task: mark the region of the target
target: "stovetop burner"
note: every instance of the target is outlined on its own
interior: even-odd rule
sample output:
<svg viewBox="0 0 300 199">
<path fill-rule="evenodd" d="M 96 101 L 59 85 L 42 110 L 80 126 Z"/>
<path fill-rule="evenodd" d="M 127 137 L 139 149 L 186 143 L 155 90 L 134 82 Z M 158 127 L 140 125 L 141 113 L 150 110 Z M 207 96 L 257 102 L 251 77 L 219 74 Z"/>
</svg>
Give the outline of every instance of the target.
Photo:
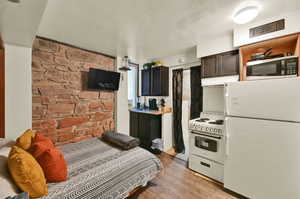
<svg viewBox="0 0 300 199">
<path fill-rule="evenodd" d="M 210 124 L 223 125 L 224 121 L 225 120 L 218 120 L 214 121 L 208 122 Z"/>
<path fill-rule="evenodd" d="M 199 122 L 205 122 L 211 120 L 208 118 L 201 118 L 195 121 Z"/>
</svg>

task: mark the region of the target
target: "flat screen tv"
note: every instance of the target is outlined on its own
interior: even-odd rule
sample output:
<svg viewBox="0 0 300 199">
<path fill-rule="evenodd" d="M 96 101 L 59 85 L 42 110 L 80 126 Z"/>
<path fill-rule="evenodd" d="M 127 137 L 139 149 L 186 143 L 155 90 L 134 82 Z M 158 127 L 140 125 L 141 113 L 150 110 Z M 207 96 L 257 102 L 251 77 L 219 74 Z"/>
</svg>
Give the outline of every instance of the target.
<svg viewBox="0 0 300 199">
<path fill-rule="evenodd" d="M 89 72 L 88 73 L 88 89 L 91 90 L 104 90 L 115 91 L 119 89 L 120 73 L 109 71 L 98 69 L 90 68 Z"/>
</svg>

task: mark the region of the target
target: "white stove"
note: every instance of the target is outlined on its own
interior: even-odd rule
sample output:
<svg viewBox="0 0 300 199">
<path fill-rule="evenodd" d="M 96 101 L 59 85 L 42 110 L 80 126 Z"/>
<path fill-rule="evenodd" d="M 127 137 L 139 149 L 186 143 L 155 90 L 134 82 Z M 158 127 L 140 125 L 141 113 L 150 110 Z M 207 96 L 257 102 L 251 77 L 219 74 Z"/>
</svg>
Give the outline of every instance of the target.
<svg viewBox="0 0 300 199">
<path fill-rule="evenodd" d="M 224 128 L 224 115 L 223 115 L 216 113 L 201 113 L 201 117 L 189 121 L 189 130 L 201 133 L 210 134 L 213 136 L 223 136 Z"/>
<path fill-rule="evenodd" d="M 190 148 L 189 167 L 194 170 L 218 181 L 223 182 L 223 168 L 225 156 L 225 141 L 224 114 L 212 112 L 201 113 L 200 118 L 193 119 L 189 122 L 190 138 Z"/>
</svg>

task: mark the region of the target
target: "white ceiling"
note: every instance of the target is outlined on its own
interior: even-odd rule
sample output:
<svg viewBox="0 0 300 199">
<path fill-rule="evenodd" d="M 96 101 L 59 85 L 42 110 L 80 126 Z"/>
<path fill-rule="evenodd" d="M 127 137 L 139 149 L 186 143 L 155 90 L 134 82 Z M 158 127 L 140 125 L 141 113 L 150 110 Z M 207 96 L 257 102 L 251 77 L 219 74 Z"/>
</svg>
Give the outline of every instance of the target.
<svg viewBox="0 0 300 199">
<path fill-rule="evenodd" d="M 122 55 L 126 54 L 139 58 L 151 58 L 167 56 L 179 53 L 196 45 L 201 38 L 213 39 L 215 37 L 226 34 L 231 34 L 234 27 L 231 17 L 234 10 L 243 0 L 49 0 L 38 31 L 38 35 L 64 42 L 88 49 L 97 51 L 113 55 Z M 300 9 L 300 0 L 256 0 L 262 4 L 262 11 L 257 18 L 257 20 L 268 17 L 275 16 L 284 12 Z"/>
</svg>

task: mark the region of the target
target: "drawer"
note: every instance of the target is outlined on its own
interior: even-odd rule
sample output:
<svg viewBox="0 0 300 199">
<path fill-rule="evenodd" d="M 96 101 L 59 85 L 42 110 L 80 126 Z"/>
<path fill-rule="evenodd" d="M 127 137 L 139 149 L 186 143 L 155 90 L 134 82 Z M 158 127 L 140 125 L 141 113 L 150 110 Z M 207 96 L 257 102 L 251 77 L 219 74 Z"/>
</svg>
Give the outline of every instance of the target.
<svg viewBox="0 0 300 199">
<path fill-rule="evenodd" d="M 189 168 L 193 170 L 211 178 L 220 182 L 223 182 L 224 170 L 224 165 L 217 163 L 201 157 L 193 155 L 190 155 L 189 160 Z"/>
</svg>

